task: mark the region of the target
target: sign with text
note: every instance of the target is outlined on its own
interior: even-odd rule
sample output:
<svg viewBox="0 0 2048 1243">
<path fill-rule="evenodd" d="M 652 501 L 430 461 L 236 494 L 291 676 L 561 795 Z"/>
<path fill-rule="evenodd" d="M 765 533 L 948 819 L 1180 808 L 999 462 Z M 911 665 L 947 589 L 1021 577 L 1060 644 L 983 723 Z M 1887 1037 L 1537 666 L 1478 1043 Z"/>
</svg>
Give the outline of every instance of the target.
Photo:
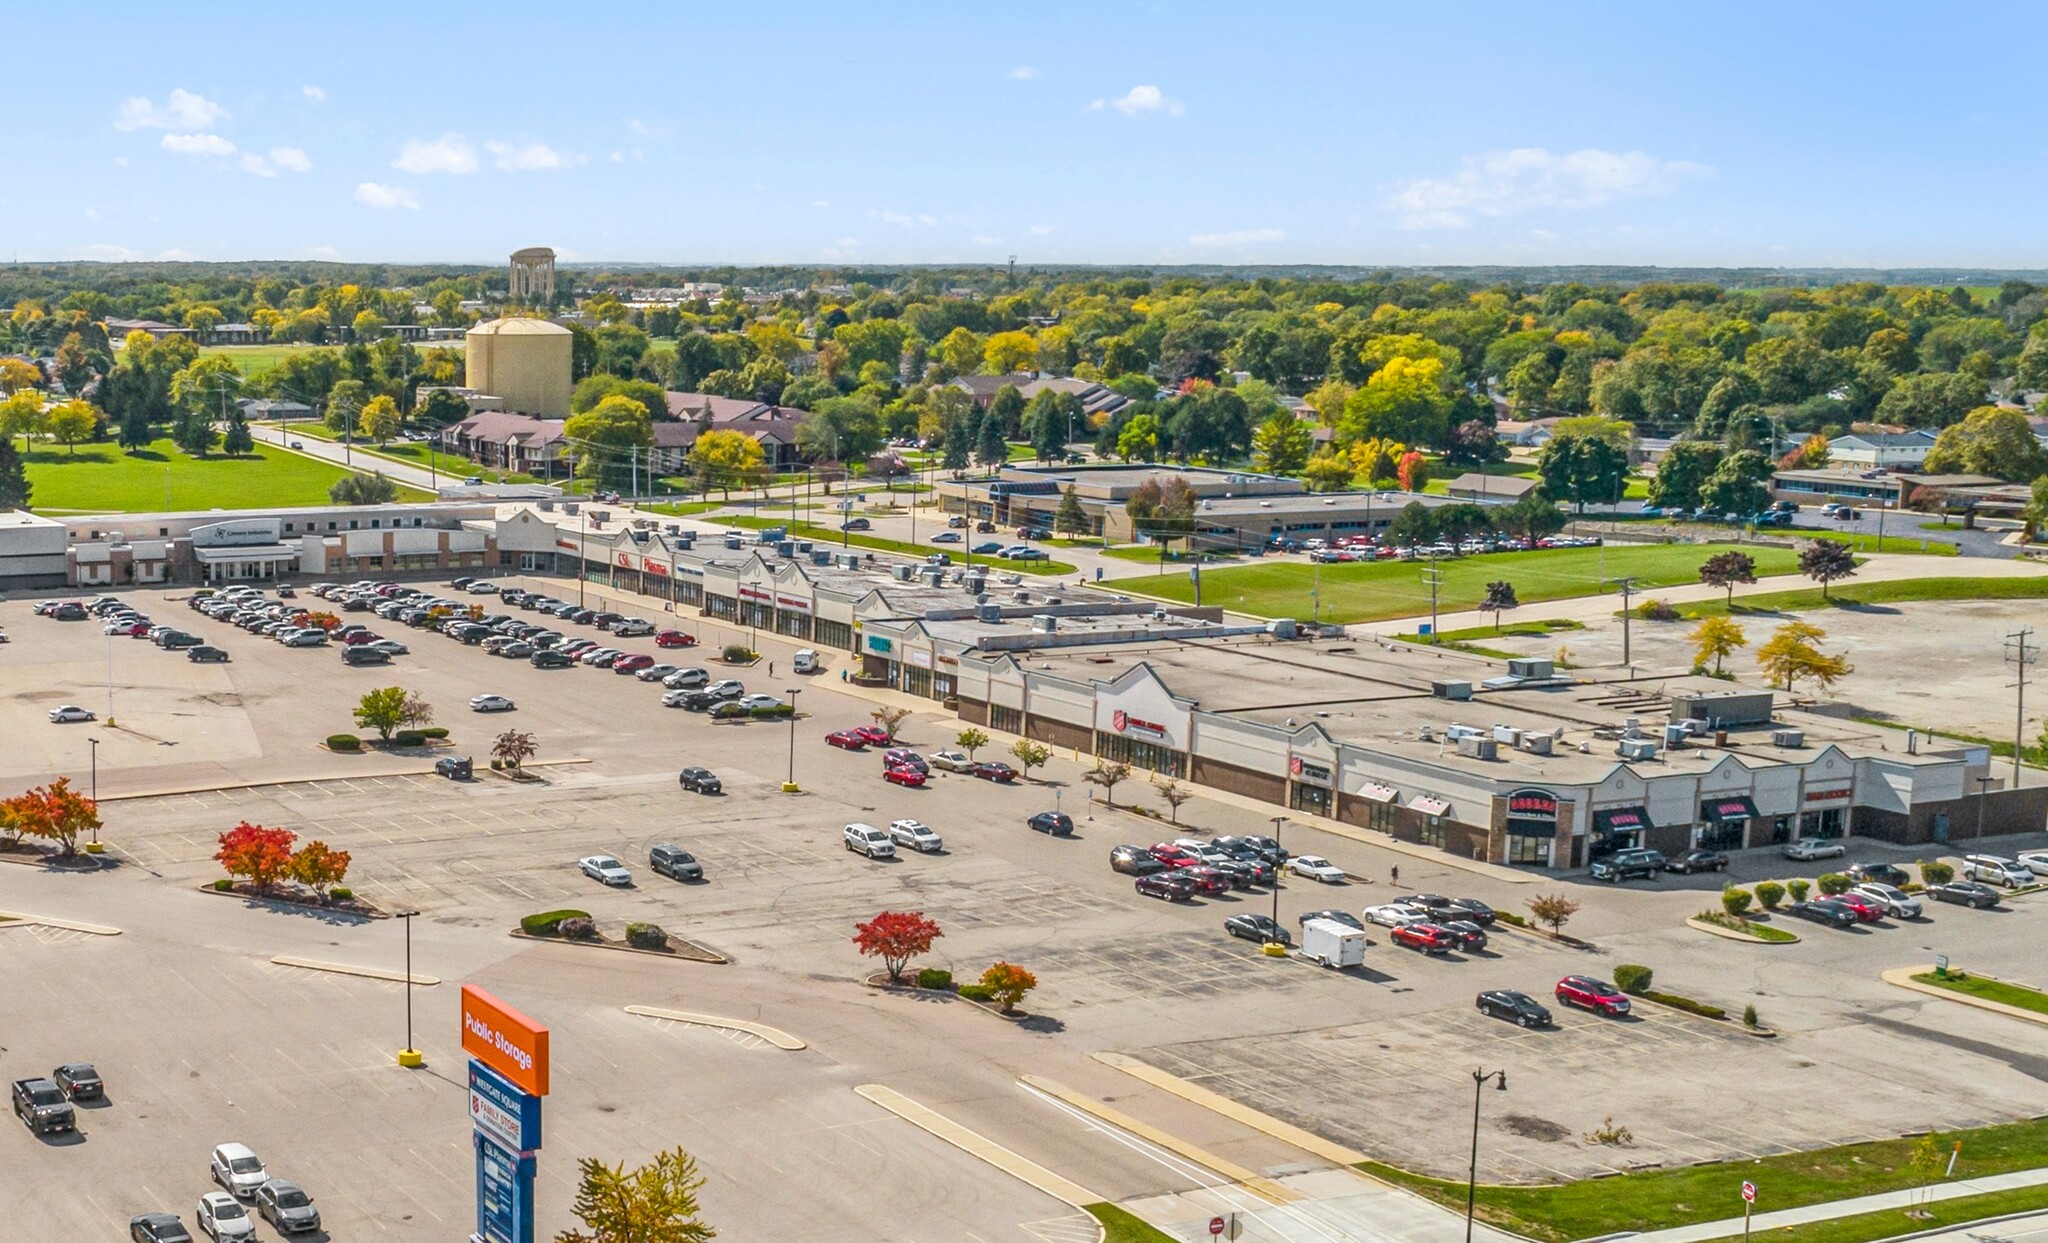
<svg viewBox="0 0 2048 1243">
<path fill-rule="evenodd" d="M 544 1097 L 549 1091 L 549 1030 L 478 987 L 466 984 L 461 989 L 461 1033 L 463 1050 L 497 1072 L 521 1091 Z"/>
<path fill-rule="evenodd" d="M 476 1243 L 532 1243 L 534 1235 L 533 1208 L 534 1158 L 503 1149 L 479 1131 L 472 1137 L 477 1156 L 477 1208 Z"/>
<path fill-rule="evenodd" d="M 1746 1203 L 1754 1203 L 1757 1195 L 1757 1190 L 1754 1182 L 1744 1181 L 1741 1188 L 1742 1198 Z"/>
<path fill-rule="evenodd" d="M 523 1091 L 499 1074 L 478 1061 L 472 1060 L 469 1067 L 470 1111 L 474 1128 L 514 1153 L 528 1154 L 541 1147 L 541 1098 Z"/>
<path fill-rule="evenodd" d="M 1548 791 L 1524 790 L 1511 793 L 1508 797 L 1508 814 L 1512 816 L 1556 819 L 1558 811 L 1558 799 Z"/>
</svg>

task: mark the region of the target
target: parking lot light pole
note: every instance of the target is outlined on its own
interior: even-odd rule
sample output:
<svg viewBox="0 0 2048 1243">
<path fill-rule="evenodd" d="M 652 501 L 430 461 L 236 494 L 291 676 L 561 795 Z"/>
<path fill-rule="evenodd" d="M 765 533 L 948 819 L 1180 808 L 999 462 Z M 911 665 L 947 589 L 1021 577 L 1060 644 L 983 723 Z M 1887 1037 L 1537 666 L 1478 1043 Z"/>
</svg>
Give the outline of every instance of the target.
<svg viewBox="0 0 2048 1243">
<path fill-rule="evenodd" d="M 1495 1082 L 1496 1090 L 1504 1092 L 1507 1088 L 1505 1070 L 1490 1072 L 1477 1069 L 1471 1072 L 1475 1085 L 1471 1157 L 1468 1173 L 1468 1201 L 1465 1243 L 1471 1243 L 1476 1195 L 1476 1159 L 1481 1096 L 1481 1089 L 1490 1080 Z"/>
<path fill-rule="evenodd" d="M 405 960 L 406 1042 L 397 1059 L 402 1067 L 417 1069 L 424 1065 L 423 1055 L 414 1047 L 413 1028 L 413 982 L 411 936 L 412 921 L 420 912 L 414 909 L 405 909 L 394 912 L 394 916 L 403 922 L 405 931 Z"/>
<path fill-rule="evenodd" d="M 1280 851 L 1282 859 L 1275 867 L 1275 875 L 1272 887 L 1273 908 L 1272 919 L 1276 926 L 1278 925 L 1278 904 L 1279 892 L 1282 887 L 1282 875 L 1285 865 L 1284 846 Z M 1282 825 L 1291 818 L 1283 815 L 1277 815 L 1271 818 L 1273 826 L 1273 836 L 1275 843 L 1279 844 Z"/>
<path fill-rule="evenodd" d="M 97 748 L 100 741 L 96 738 L 88 738 L 91 759 L 90 796 L 97 805 Z M 97 830 L 97 816 L 92 829 L 92 836 L 91 841 L 93 845 L 98 845 Z M 1980 805 L 1980 831 L 1981 829 L 1981 803 Z"/>
<path fill-rule="evenodd" d="M 783 785 L 783 791 L 787 793 L 798 793 L 799 788 L 794 778 L 794 757 L 796 737 L 796 715 L 795 708 L 797 696 L 801 693 L 799 688 L 789 688 L 787 692 L 791 708 L 790 721 L 789 760 L 788 778 Z"/>
</svg>

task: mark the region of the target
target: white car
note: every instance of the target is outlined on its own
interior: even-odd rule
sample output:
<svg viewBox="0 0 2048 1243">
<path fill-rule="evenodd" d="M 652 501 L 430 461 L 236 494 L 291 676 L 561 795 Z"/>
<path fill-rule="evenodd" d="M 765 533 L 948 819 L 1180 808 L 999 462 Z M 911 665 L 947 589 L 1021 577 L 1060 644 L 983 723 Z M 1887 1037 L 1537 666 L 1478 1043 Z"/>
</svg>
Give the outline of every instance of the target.
<svg viewBox="0 0 2048 1243">
<path fill-rule="evenodd" d="M 894 843 L 905 846 L 923 853 L 933 853 L 943 850 L 943 839 L 939 834 L 916 819 L 900 819 L 891 822 L 889 829 L 890 836 Z"/>
<path fill-rule="evenodd" d="M 514 710 L 516 706 L 512 700 L 502 695 L 494 694 L 481 694 L 473 697 L 469 702 L 471 710 L 477 712 L 494 712 Z"/>
<path fill-rule="evenodd" d="M 213 1150 L 211 1160 L 211 1178 L 237 1199 L 252 1196 L 269 1177 L 262 1163 L 250 1148 L 243 1144 L 230 1142 L 220 1145 Z"/>
<path fill-rule="evenodd" d="M 2016 861 L 2037 876 L 2048 876 L 2048 850 L 2036 850 L 2018 853 Z"/>
<path fill-rule="evenodd" d="M 95 714 L 77 705 L 65 705 L 51 710 L 48 714 L 49 720 L 54 723 L 83 722 L 95 720 Z"/>
<path fill-rule="evenodd" d="M 1345 872 L 1321 856 L 1297 856 L 1287 862 L 1287 871 L 1291 874 L 1316 880 L 1323 883 L 1341 883 L 1347 878 Z"/>
<path fill-rule="evenodd" d="M 1889 916 L 1906 919 L 1916 919 L 1922 916 L 1924 909 L 1919 899 L 1891 885 L 1874 882 L 1867 882 L 1853 887 L 1850 892 L 1867 899 L 1883 908 Z"/>
<path fill-rule="evenodd" d="M 736 679 L 727 679 L 712 683 L 702 688 L 714 696 L 723 696 L 729 698 L 737 698 L 745 694 L 745 689 L 743 683 Z"/>
<path fill-rule="evenodd" d="M 200 1198 L 195 1214 L 195 1219 L 200 1231 L 218 1243 L 231 1243 L 242 1240 L 253 1240 L 256 1236 L 254 1220 L 233 1195 L 219 1191 L 207 1193 Z"/>
<path fill-rule="evenodd" d="M 470 595 L 497 595 L 500 590 L 499 585 L 489 581 L 477 581 L 469 584 L 465 589 Z"/>
<path fill-rule="evenodd" d="M 391 639 L 379 639 L 364 645 L 370 649 L 381 652 L 388 656 L 400 656 L 409 654 L 409 648 L 402 642 Z"/>
<path fill-rule="evenodd" d="M 783 702 L 774 696 L 765 694 L 750 694 L 742 697 L 736 701 L 739 707 L 751 711 L 758 709 L 773 709 L 783 707 Z"/>
<path fill-rule="evenodd" d="M 705 687 L 709 681 L 708 671 L 699 667 L 679 668 L 661 678 L 663 685 L 671 689 L 691 689 Z"/>
<path fill-rule="evenodd" d="M 664 692 L 661 701 L 665 707 L 685 707 L 690 698 L 699 692 L 684 687 Z"/>
<path fill-rule="evenodd" d="M 1807 861 L 1844 856 L 1847 850 L 1841 842 L 1824 839 L 1802 839 L 1786 844 L 1781 853 L 1786 860 Z"/>
<path fill-rule="evenodd" d="M 941 749 L 926 756 L 931 767 L 954 772 L 968 772 L 974 767 L 974 763 L 964 752 L 954 749 Z"/>
<path fill-rule="evenodd" d="M 600 659 L 608 657 L 615 659 L 625 653 L 620 649 L 602 646 L 596 646 L 584 650 L 576 655 L 577 662 L 595 666 Z"/>
<path fill-rule="evenodd" d="M 631 885 L 632 879 L 630 871 L 615 857 L 600 854 L 581 858 L 578 862 L 579 869 L 586 875 L 609 886 Z"/>
<path fill-rule="evenodd" d="M 1425 908 L 1396 903 L 1365 908 L 1362 914 L 1367 921 L 1390 928 L 1397 928 L 1416 923 L 1426 922 L 1434 918 L 1434 913 Z"/>
<path fill-rule="evenodd" d="M 893 859 L 895 855 L 894 843 L 891 837 L 881 829 L 862 823 L 846 824 L 842 836 L 846 850 L 862 853 L 871 859 Z"/>
<path fill-rule="evenodd" d="M 677 667 L 671 664 L 658 663 L 637 671 L 633 676 L 638 680 L 645 682 L 652 682 L 659 681 L 679 671 Z"/>
</svg>

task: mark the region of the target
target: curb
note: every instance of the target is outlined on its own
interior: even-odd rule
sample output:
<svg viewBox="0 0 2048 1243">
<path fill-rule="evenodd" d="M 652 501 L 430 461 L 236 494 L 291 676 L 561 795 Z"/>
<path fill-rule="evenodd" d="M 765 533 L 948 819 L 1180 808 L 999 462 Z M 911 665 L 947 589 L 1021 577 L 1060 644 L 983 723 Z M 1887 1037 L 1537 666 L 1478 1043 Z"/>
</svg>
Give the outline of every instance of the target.
<svg viewBox="0 0 2048 1243">
<path fill-rule="evenodd" d="M 756 1036 L 785 1051 L 799 1051 L 808 1047 L 805 1041 L 775 1028 L 742 1020 L 636 1005 L 624 1006 L 625 1012 L 643 1017 L 673 1021 L 687 1025 L 747 1033 Z"/>
<path fill-rule="evenodd" d="M 1885 970 L 1880 977 L 1886 983 L 1912 991 L 2037 1024 L 2048 1025 L 2048 1015 L 1922 983 L 1912 979 L 1913 975 L 1934 970 L 1932 964 Z M 1985 974 L 1986 979 L 1996 979 Z"/>
<path fill-rule="evenodd" d="M 1085 1211 L 1087 1205 L 1107 1202 L 1100 1196 L 884 1085 L 862 1084 L 853 1089 L 858 1095 L 915 1126 L 1077 1210 Z"/>
<path fill-rule="evenodd" d="M 1791 939 L 1784 941 L 1772 941 L 1702 921 L 1694 917 L 1688 917 L 1685 921 L 1687 926 L 1706 933 L 1726 939 L 1752 944 L 1773 945 L 1787 945 L 1799 943 L 1800 938 L 1795 934 L 1788 934 Z"/>
<path fill-rule="evenodd" d="M 47 917 L 8 913 L 0 913 L 0 928 L 16 926 L 42 926 L 100 936 L 121 936 L 121 929 L 100 925 Z"/>
<path fill-rule="evenodd" d="M 1212 1091 L 1124 1055 L 1111 1052 L 1097 1052 L 1092 1055 L 1095 1060 L 1225 1117 L 1253 1128 L 1305 1152 L 1342 1167 L 1355 1167 L 1370 1160 L 1366 1155 L 1239 1103 Z"/>
<path fill-rule="evenodd" d="M 235 889 L 223 890 L 216 889 L 210 882 L 197 887 L 199 892 L 240 899 L 247 902 L 278 906 L 312 912 L 324 912 L 369 920 L 393 918 L 389 913 L 373 906 L 366 910 L 354 910 L 299 900 L 288 896 L 250 894 Z"/>
<path fill-rule="evenodd" d="M 1274 1181 L 1158 1128 L 1143 1122 L 1054 1081 L 1033 1075 L 1022 1075 L 1019 1080 L 1028 1087 L 1052 1097 L 1109 1125 L 1121 1129 L 1221 1175 L 1249 1193 L 1275 1206 L 1282 1206 L 1303 1198 L 1300 1194 Z"/>
<path fill-rule="evenodd" d="M 314 971 L 332 973 L 400 983 L 409 982 L 405 972 L 304 959 L 288 956 L 274 956 L 270 960 L 273 964 Z M 438 986 L 441 982 L 440 978 L 416 973 L 410 976 L 410 984 L 422 987 Z"/>
<path fill-rule="evenodd" d="M 540 937 L 515 929 L 506 934 L 513 938 L 543 943 L 609 950 L 656 957 L 670 961 L 685 961 L 723 965 L 731 962 L 728 958 L 685 938 L 670 935 L 671 942 L 687 946 L 697 953 L 671 952 L 644 949 L 624 944 L 617 944 L 607 941 L 574 941 L 559 937 Z"/>
</svg>

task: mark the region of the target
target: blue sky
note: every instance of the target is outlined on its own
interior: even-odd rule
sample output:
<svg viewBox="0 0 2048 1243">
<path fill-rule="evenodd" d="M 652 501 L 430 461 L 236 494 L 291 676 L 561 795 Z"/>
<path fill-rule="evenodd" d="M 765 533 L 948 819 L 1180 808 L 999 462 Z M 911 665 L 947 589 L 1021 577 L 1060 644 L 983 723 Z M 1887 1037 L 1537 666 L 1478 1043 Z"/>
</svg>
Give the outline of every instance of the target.
<svg viewBox="0 0 2048 1243">
<path fill-rule="evenodd" d="M 1093 262 L 1563 263 L 2048 267 L 2048 147 L 2034 50 L 2048 30 L 2041 5 L 1766 4 L 1670 5 L 1090 4 L 467 5 L 205 5 L 179 15 L 116 1 L 40 10 L 36 53 L 10 57 L 10 91 L 36 119 L 0 197 L 1 258 L 291 258 L 495 262 L 520 245 L 553 245 L 566 260 L 694 262 Z"/>
</svg>

